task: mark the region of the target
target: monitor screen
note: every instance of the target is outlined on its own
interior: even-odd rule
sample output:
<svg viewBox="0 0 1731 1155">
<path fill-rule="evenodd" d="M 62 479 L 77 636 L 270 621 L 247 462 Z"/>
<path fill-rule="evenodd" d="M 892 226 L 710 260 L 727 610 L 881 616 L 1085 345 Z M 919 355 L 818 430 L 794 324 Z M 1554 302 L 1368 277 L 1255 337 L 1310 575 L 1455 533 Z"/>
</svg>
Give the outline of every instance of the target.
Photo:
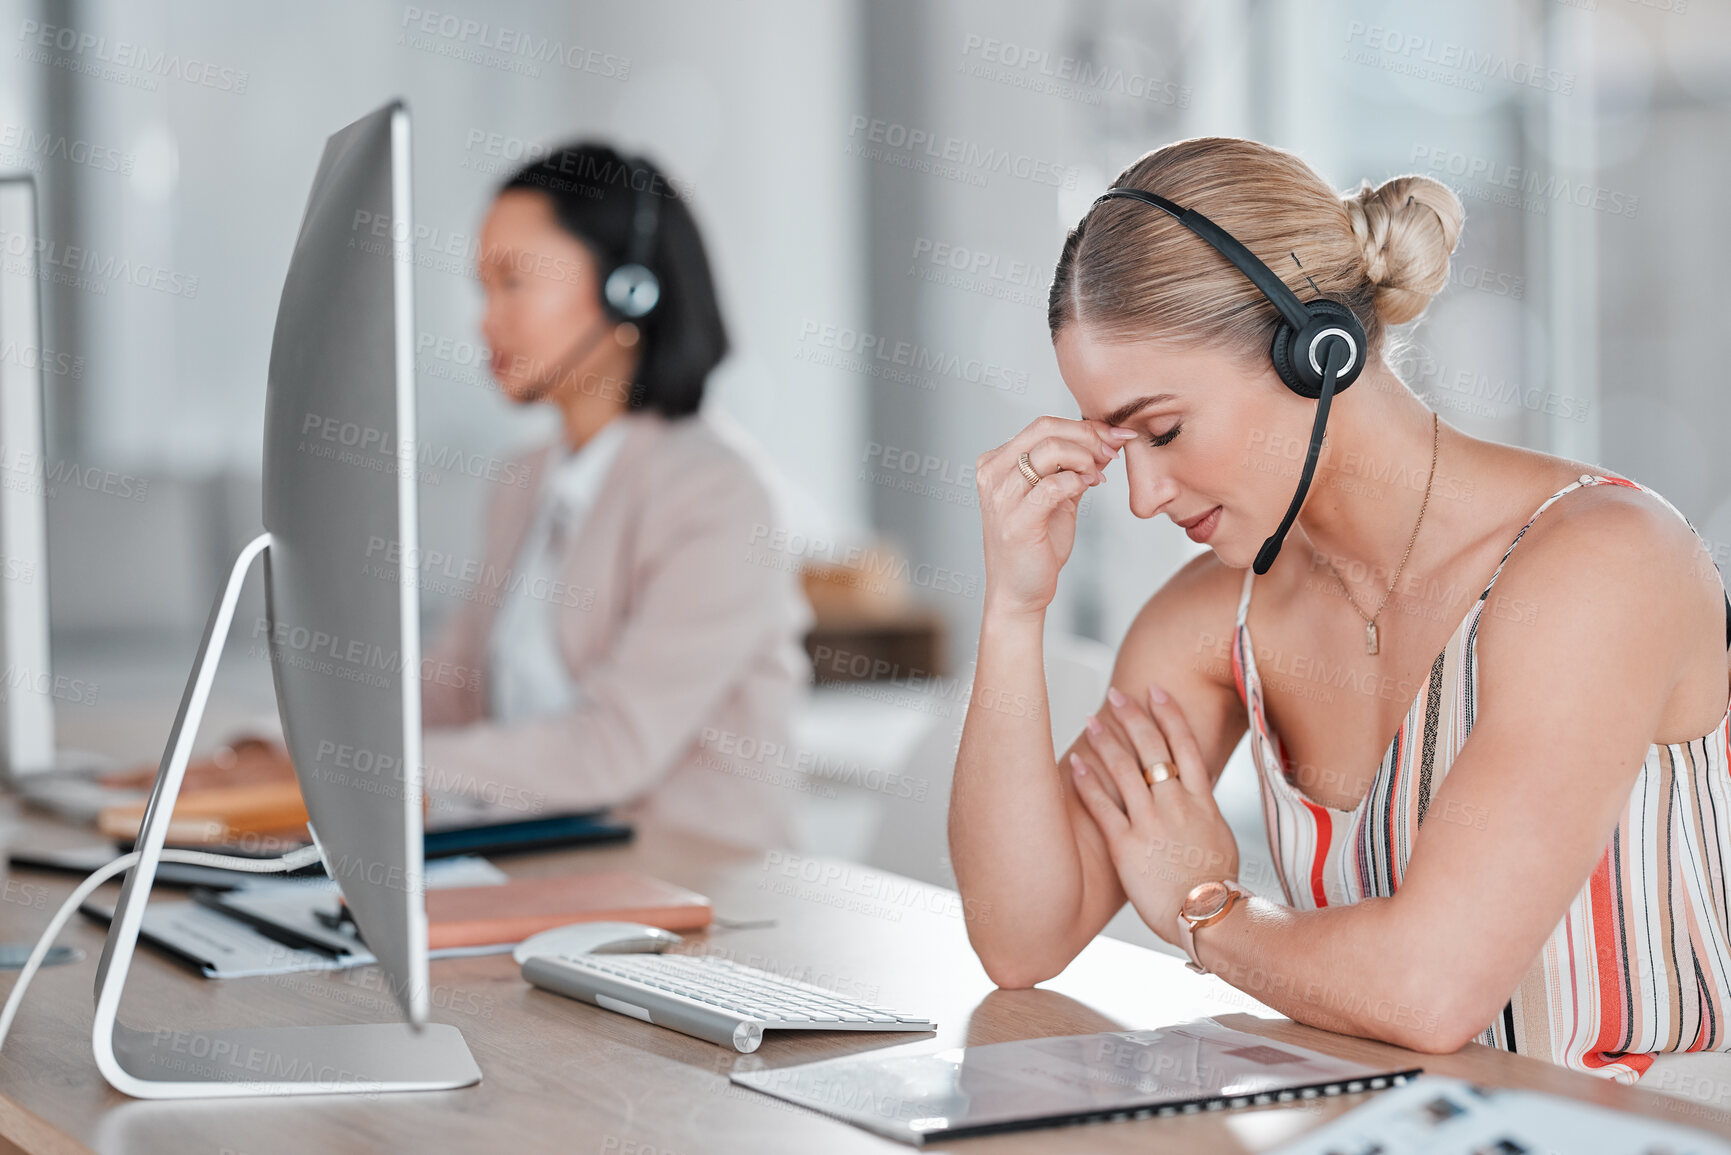
<svg viewBox="0 0 1731 1155">
<path fill-rule="evenodd" d="M 411 1022 L 423 1022 L 427 1012 L 426 928 L 423 897 L 418 604 L 414 567 L 417 550 L 412 274 L 407 110 L 393 103 L 330 136 L 310 194 L 281 297 L 269 366 L 263 466 L 267 623 L 275 689 L 287 742 L 319 845 L 370 947 Z"/>
</svg>

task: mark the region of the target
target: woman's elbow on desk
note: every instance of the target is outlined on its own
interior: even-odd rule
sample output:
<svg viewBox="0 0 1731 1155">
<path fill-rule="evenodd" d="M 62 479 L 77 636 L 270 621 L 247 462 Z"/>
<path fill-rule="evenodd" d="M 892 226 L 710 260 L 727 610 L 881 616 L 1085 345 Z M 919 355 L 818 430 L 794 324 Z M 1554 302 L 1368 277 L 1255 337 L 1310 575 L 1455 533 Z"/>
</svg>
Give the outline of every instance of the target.
<svg viewBox="0 0 1731 1155">
<path fill-rule="evenodd" d="M 1385 993 L 1363 988 L 1350 992 L 1337 992 L 1330 984 L 1312 983 L 1299 999 L 1263 998 L 1268 1005 L 1297 1022 L 1327 1030 L 1375 1040 L 1425 1054 L 1450 1054 L 1475 1039 L 1488 1023 L 1449 1006 L 1449 997 L 1437 997 L 1442 989 L 1434 985 L 1420 990 L 1413 986 Z"/>
<path fill-rule="evenodd" d="M 1359 1029 L 1356 1033 L 1425 1054 L 1451 1054 L 1478 1037 L 1495 1017 L 1506 999 L 1488 999 L 1470 987 L 1470 980 L 1458 975 L 1437 974 L 1416 967 L 1394 992 L 1371 1001 L 1359 1010 Z"/>
<path fill-rule="evenodd" d="M 1422 996 L 1425 1005 L 1416 1005 L 1409 1001 L 1382 1005 L 1374 1015 L 1373 1029 L 1364 1032 L 1367 1036 L 1417 1052 L 1437 1055 L 1454 1053 L 1473 1040 L 1486 1028 L 1495 1012 L 1481 1016 L 1450 1007 L 1450 997 L 1437 998 L 1434 991 Z"/>
<path fill-rule="evenodd" d="M 1465 988 L 1461 980 L 1443 978 L 1418 996 L 1421 1012 L 1395 1024 L 1395 1032 L 1385 1040 L 1425 1054 L 1450 1054 L 1474 1040 L 1493 1022 L 1507 998 L 1489 1000 Z"/>
<path fill-rule="evenodd" d="M 1008 990 L 1027 989 L 1057 976 L 1067 964 L 1056 966 L 1040 965 L 1039 960 L 1022 957 L 990 958 L 981 954 L 980 959 L 988 977 L 998 988 Z"/>
<path fill-rule="evenodd" d="M 1404 890 L 1398 896 L 1366 898 L 1356 903 L 1302 910 L 1260 897 L 1241 904 L 1245 915 L 1226 918 L 1197 936 L 1203 964 L 1219 979 L 1298 1023 L 1383 1042 L 1428 1054 L 1450 1054 L 1478 1036 L 1507 1002 L 1508 989 L 1486 960 L 1463 956 L 1458 932 L 1425 907 L 1415 904 Z"/>
<path fill-rule="evenodd" d="M 1002 935 L 994 942 L 975 919 L 968 926 L 970 942 L 988 978 L 999 988 L 1009 990 L 1029 988 L 1055 977 L 1063 972 L 1087 944 L 1087 940 L 1073 944 L 1071 935 L 1060 932 L 1052 934 L 1031 933 Z M 1039 947 L 1038 943 L 1048 944 L 1044 950 Z"/>
<path fill-rule="evenodd" d="M 1393 919 L 1385 928 L 1393 933 L 1389 953 L 1400 977 L 1393 993 L 1394 1002 L 1377 1006 L 1375 1018 L 1387 1027 L 1386 1041 L 1426 1054 L 1449 1054 L 1472 1042 L 1492 1024 L 1507 1003 L 1520 976 L 1486 947 L 1462 952 L 1461 929 L 1433 909 L 1413 902 L 1417 895 L 1405 892 L 1386 902 Z"/>
</svg>

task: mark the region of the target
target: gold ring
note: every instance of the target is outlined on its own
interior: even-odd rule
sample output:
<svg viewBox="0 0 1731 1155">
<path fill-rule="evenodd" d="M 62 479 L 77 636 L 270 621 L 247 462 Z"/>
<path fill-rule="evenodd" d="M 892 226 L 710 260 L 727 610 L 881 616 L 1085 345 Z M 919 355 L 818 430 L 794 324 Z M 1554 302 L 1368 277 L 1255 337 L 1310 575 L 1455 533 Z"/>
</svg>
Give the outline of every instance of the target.
<svg viewBox="0 0 1731 1155">
<path fill-rule="evenodd" d="M 1028 452 L 1022 452 L 1018 464 L 1021 473 L 1031 486 L 1037 486 L 1042 479 L 1040 475 L 1032 468 Z"/>
<path fill-rule="evenodd" d="M 1143 767 L 1143 776 L 1146 783 L 1150 786 L 1176 776 L 1177 772 L 1173 765 L 1168 762 L 1157 762 L 1151 767 Z"/>
</svg>

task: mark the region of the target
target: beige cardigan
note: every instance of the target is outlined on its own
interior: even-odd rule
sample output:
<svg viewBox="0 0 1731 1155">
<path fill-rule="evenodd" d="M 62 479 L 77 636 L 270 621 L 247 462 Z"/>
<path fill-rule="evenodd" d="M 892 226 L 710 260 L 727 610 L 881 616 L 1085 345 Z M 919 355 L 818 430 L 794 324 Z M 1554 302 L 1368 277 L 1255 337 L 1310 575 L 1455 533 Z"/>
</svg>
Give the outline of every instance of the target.
<svg viewBox="0 0 1731 1155">
<path fill-rule="evenodd" d="M 487 802 L 491 821 L 610 806 L 621 818 L 661 820 L 749 846 L 791 845 L 790 814 L 804 780 L 789 749 L 789 721 L 811 673 L 800 641 L 811 619 L 789 556 L 767 549 L 775 519 L 770 495 L 749 464 L 701 421 L 632 412 L 619 452 L 588 515 L 559 563 L 557 583 L 538 593 L 554 604 L 559 648 L 581 697 L 571 713 L 502 725 L 487 720 L 486 642 L 540 494 L 547 447 L 520 458 L 530 482 L 496 488 L 485 529 L 485 565 L 468 601 L 447 619 L 423 661 L 424 766 L 431 800 L 458 795 Z"/>
</svg>

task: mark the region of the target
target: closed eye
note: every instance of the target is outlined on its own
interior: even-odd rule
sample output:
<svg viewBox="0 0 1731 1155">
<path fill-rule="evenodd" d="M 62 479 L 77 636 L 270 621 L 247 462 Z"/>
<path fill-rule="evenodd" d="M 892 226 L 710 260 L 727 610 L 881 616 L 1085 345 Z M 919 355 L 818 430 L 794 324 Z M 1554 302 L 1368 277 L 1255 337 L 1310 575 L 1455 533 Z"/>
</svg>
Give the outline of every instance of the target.
<svg viewBox="0 0 1731 1155">
<path fill-rule="evenodd" d="M 1170 444 L 1178 435 L 1183 427 L 1181 422 L 1170 430 L 1161 434 L 1151 434 L 1148 439 L 1150 446 L 1159 447 Z"/>
</svg>

